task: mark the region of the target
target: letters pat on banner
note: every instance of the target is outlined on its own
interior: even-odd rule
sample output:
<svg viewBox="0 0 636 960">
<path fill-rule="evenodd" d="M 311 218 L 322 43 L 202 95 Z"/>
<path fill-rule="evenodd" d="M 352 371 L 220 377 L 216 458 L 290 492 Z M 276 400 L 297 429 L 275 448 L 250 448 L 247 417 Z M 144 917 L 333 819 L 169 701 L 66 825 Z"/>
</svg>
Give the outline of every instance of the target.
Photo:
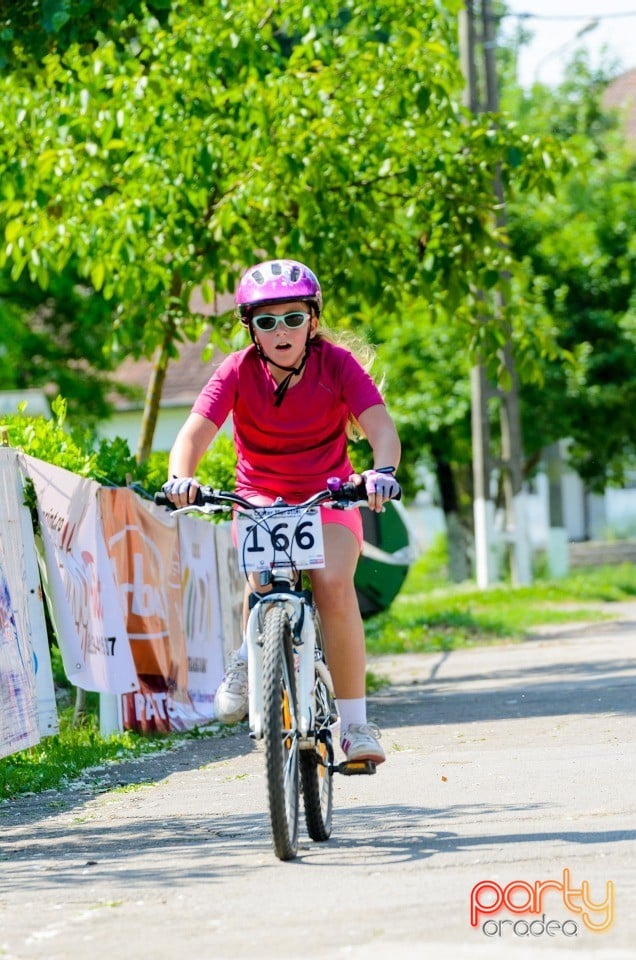
<svg viewBox="0 0 636 960">
<path fill-rule="evenodd" d="M 222 671 L 213 527 L 189 518 L 176 519 L 168 512 L 142 500 L 131 490 L 101 488 L 100 509 L 107 548 L 112 562 L 139 683 L 139 691 L 123 697 L 123 720 L 126 728 L 148 731 L 184 730 L 211 720 L 213 715 L 213 696 Z"/>
</svg>

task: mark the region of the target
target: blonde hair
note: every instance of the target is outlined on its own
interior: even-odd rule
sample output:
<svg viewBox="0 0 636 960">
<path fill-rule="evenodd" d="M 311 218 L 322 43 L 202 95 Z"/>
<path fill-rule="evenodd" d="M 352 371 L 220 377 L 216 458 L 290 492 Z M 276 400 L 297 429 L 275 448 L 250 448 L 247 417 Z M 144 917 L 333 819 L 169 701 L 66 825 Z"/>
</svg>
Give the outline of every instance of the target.
<svg viewBox="0 0 636 960">
<path fill-rule="evenodd" d="M 322 340 L 333 343 L 346 349 L 356 358 L 366 372 L 369 373 L 375 360 L 375 348 L 361 337 L 351 331 L 345 330 L 334 331 L 320 324 L 315 333 L 315 340 Z M 365 438 L 364 432 L 357 419 L 350 413 L 346 431 L 348 439 L 355 441 Z M 377 388 L 381 390 L 381 384 L 378 384 Z"/>
</svg>

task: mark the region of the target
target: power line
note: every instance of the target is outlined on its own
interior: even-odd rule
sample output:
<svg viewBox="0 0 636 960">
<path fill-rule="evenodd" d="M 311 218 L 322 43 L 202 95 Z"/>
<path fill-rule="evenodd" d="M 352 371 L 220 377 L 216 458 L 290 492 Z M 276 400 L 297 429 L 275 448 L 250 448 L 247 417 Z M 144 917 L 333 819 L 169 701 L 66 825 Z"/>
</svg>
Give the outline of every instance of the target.
<svg viewBox="0 0 636 960">
<path fill-rule="evenodd" d="M 594 19 L 600 21 L 612 19 L 625 18 L 636 16 L 636 10 L 631 11 L 626 11 L 594 14 L 589 12 L 585 14 L 577 14 L 565 15 L 553 14 L 553 15 L 528 12 L 514 12 L 510 11 L 500 14 L 501 18 L 508 17 L 512 17 L 518 19 L 528 19 L 554 21 L 574 21 Z"/>
</svg>

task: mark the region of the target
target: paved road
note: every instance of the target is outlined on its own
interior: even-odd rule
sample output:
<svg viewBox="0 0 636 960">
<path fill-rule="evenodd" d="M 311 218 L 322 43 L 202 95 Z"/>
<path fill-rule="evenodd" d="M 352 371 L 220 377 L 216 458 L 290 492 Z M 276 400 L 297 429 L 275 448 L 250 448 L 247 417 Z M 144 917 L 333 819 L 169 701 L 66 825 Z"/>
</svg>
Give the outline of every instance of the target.
<svg viewBox="0 0 636 960">
<path fill-rule="evenodd" d="M 636 956 L 635 605 L 621 606 L 616 622 L 565 627 L 524 643 L 375 662 L 374 669 L 393 678 L 391 688 L 372 700 L 371 713 L 382 725 L 389 759 L 374 777 L 337 778 L 334 835 L 326 845 L 303 840 L 297 861 L 280 864 L 271 852 L 264 806 L 262 756 L 241 730 L 224 739 L 189 741 L 170 754 L 97 772 L 69 791 L 0 804 L 0 959 L 81 960 L 254 957 L 260 960 L 355 960 L 441 958 L 451 960 L 523 957 L 631 960 Z M 592 933 L 586 923 L 613 919 L 607 931 Z M 535 881 L 553 881 L 537 904 Z M 470 924 L 471 890 L 489 880 L 473 894 L 478 924 Z M 487 913 L 495 897 L 506 898 L 499 913 Z M 583 894 L 592 906 L 580 913 Z"/>
</svg>

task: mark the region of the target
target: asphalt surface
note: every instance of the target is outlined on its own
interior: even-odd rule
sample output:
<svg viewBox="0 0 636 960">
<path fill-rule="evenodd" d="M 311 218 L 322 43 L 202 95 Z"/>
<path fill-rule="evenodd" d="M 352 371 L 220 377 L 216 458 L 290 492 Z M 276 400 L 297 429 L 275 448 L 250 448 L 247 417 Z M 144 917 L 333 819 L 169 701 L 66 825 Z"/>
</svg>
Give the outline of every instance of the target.
<svg viewBox="0 0 636 960">
<path fill-rule="evenodd" d="M 373 777 L 337 778 L 333 835 L 329 842 L 317 845 L 303 835 L 297 860 L 281 864 L 272 853 L 265 807 L 263 757 L 242 726 L 224 738 L 188 740 L 171 753 L 94 771 L 68 789 L 0 804 L 0 959 L 89 960 L 189 957 L 293 960 L 411 958 L 571 957 L 625 960 L 636 958 L 636 657 L 636 603 L 614 607 L 615 621 L 547 629 L 524 643 L 373 661 L 373 671 L 390 677 L 392 685 L 370 701 L 370 716 L 380 723 L 389 758 Z M 588 929 L 592 923 L 609 927 L 600 933 Z"/>
</svg>

